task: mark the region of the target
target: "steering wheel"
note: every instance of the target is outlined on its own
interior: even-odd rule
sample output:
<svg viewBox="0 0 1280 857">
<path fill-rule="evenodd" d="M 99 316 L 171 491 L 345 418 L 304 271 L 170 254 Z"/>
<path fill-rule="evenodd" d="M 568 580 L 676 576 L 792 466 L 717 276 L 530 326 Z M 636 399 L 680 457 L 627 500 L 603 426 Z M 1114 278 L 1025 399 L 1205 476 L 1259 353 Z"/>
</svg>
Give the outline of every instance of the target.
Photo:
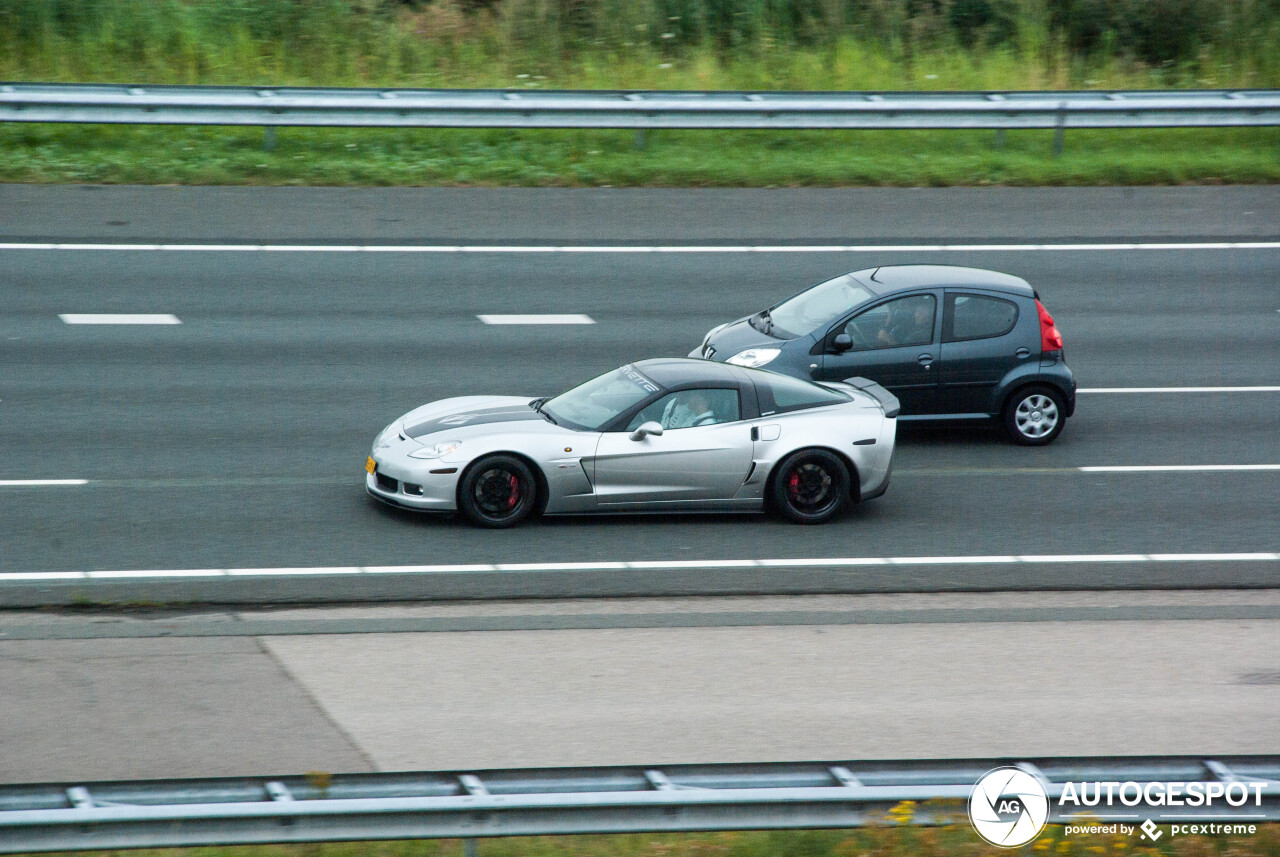
<svg viewBox="0 0 1280 857">
<path fill-rule="evenodd" d="M 851 342 L 854 347 L 863 348 L 867 348 L 868 346 L 865 335 L 855 322 L 851 322 L 845 326 L 844 332 L 850 336 Z"/>
</svg>

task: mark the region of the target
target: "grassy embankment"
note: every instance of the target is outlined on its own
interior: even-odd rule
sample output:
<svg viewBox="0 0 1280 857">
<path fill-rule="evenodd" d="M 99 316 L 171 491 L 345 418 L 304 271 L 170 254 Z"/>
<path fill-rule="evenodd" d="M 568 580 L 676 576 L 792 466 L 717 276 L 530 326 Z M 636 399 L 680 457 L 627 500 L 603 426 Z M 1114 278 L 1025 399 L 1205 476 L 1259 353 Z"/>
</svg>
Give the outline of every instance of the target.
<svg viewBox="0 0 1280 857">
<path fill-rule="evenodd" d="M 1142 0 L 1158 9 L 1100 25 L 1095 0 L 821 0 L 475 0 L 416 4 L 374 0 L 0 0 L 0 79 L 149 83 L 552 88 L 953 90 L 1086 88 L 1267 87 L 1280 85 L 1280 8 L 1267 0 Z M 999 148 L 994 132 L 651 132 L 642 150 L 626 131 L 280 129 L 269 152 L 261 128 L 62 126 L 0 125 L 0 181 L 374 185 L 696 186 L 1232 183 L 1280 181 L 1280 129 L 1107 131 L 1070 131 L 1062 157 L 1052 155 L 1052 131 L 1009 132 Z"/>
<path fill-rule="evenodd" d="M 1007 857 L 1021 855 L 1056 857 L 1275 857 L 1280 854 L 1280 825 L 1265 825 L 1253 836 L 1192 836 L 1173 838 L 1166 832 L 1156 845 L 1127 836 L 1104 835 L 1063 838 L 1060 828 L 1050 828 L 1034 842 L 1020 849 L 1000 849 L 983 844 L 966 825 L 942 828 L 870 828 L 857 831 L 798 831 L 765 833 L 639 834 L 635 835 L 511 838 L 476 841 L 478 857 Z M 376 857 L 458 857 L 464 850 L 457 840 L 180 849 L 111 853 L 112 857 Z"/>
</svg>

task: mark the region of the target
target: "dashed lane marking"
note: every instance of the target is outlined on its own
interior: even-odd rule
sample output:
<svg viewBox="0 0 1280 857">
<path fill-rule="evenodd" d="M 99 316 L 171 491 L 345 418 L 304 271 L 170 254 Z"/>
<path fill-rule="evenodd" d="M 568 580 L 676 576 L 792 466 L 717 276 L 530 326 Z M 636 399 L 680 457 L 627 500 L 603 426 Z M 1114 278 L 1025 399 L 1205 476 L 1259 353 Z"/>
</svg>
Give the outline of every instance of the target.
<svg viewBox="0 0 1280 857">
<path fill-rule="evenodd" d="M 595 324 L 594 320 L 588 315 L 584 314 L 481 314 L 476 317 L 486 325 L 588 325 Z"/>
<path fill-rule="evenodd" d="M 58 315 L 65 324 L 72 325 L 177 325 L 183 323 L 174 314 L 81 314 L 70 313 Z"/>
</svg>

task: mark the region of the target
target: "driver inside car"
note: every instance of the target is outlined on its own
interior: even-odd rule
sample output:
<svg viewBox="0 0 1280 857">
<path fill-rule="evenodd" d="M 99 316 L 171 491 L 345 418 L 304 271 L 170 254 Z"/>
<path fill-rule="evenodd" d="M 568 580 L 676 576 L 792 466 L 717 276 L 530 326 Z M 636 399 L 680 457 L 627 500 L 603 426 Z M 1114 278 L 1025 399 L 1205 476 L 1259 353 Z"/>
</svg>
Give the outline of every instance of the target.
<svg viewBox="0 0 1280 857">
<path fill-rule="evenodd" d="M 895 307 L 890 314 L 888 322 L 877 334 L 877 342 L 883 346 L 892 346 L 928 343 L 932 337 L 933 309 L 931 300 L 912 299 L 909 306 Z M 898 303 L 909 303 L 902 301 Z"/>
<path fill-rule="evenodd" d="M 672 429 L 715 424 L 718 420 L 705 395 L 697 390 L 673 396 L 663 415 L 662 424 L 665 429 Z"/>
</svg>

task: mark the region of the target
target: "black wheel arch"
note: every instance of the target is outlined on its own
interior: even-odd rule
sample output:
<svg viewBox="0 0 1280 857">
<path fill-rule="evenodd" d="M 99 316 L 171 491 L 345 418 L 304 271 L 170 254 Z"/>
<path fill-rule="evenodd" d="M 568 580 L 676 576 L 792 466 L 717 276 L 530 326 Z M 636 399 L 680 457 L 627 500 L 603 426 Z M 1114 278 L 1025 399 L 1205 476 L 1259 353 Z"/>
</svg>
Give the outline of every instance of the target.
<svg viewBox="0 0 1280 857">
<path fill-rule="evenodd" d="M 765 489 L 766 502 L 770 493 L 769 489 L 771 485 L 779 467 L 786 461 L 796 454 L 812 450 L 818 450 L 833 454 L 843 462 L 849 474 L 849 491 L 852 502 L 857 503 L 861 500 L 860 485 L 860 475 L 856 466 L 850 457 L 840 450 L 827 446 L 812 445 L 797 448 L 788 453 L 776 462 L 771 469 L 765 481 L 766 491 Z"/>
<path fill-rule="evenodd" d="M 1004 394 L 1000 402 L 999 408 L 994 416 L 1002 418 L 1011 401 L 1025 390 L 1036 387 L 1046 387 L 1051 389 L 1059 396 L 1064 409 L 1064 421 L 1072 414 L 1065 412 L 1071 399 L 1068 391 L 1054 379 L 1042 378 L 1029 378 L 1013 387 Z"/>
<path fill-rule="evenodd" d="M 455 505 L 461 510 L 461 491 L 466 477 L 478 464 L 495 456 L 508 456 L 519 460 L 527 466 L 533 474 L 536 481 L 537 495 L 535 505 L 530 515 L 540 515 L 544 512 L 549 500 L 549 484 L 545 475 L 540 467 L 528 455 L 510 450 L 492 450 L 477 457 L 467 464 L 460 473 L 455 490 Z"/>
</svg>

